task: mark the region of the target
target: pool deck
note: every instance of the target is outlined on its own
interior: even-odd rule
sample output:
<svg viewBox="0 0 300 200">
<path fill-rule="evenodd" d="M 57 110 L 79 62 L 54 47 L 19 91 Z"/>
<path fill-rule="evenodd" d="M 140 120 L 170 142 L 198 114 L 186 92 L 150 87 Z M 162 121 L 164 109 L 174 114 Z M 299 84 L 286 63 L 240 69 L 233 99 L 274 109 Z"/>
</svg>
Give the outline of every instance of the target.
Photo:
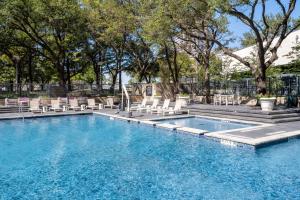
<svg viewBox="0 0 300 200">
<path fill-rule="evenodd" d="M 256 148 L 264 147 L 269 145 L 287 141 L 292 138 L 300 138 L 300 122 L 289 122 L 278 124 L 259 123 L 235 119 L 225 118 L 220 118 L 196 115 L 174 115 L 164 116 L 155 114 L 134 112 L 132 117 L 128 117 L 126 112 L 119 112 L 113 109 L 103 109 L 94 111 L 90 110 L 80 111 L 50 112 L 39 114 L 34 114 L 30 112 L 18 113 L 12 113 L 0 114 L 0 120 L 29 118 L 44 117 L 50 117 L 74 115 L 97 114 L 105 116 L 128 121 L 157 127 L 192 134 L 199 137 L 206 137 L 218 141 L 222 144 L 232 146 L 244 146 L 244 145 Z M 164 119 L 185 118 L 187 117 L 200 117 L 224 120 L 228 121 L 228 119 L 233 122 L 238 122 L 255 124 L 256 126 L 232 130 L 213 132 L 208 132 L 205 130 L 196 129 L 188 127 L 182 127 L 165 123 L 158 120 Z"/>
<path fill-rule="evenodd" d="M 177 115 L 163 116 L 153 115 L 146 113 L 141 113 L 133 112 L 133 118 L 128 118 L 125 113 L 118 113 L 114 110 L 108 109 L 94 112 L 93 113 L 129 121 L 134 122 L 142 123 L 172 130 L 187 132 L 195 135 L 202 136 L 212 139 L 216 140 L 225 145 L 234 146 L 241 146 L 245 145 L 257 148 L 263 147 L 274 144 L 287 141 L 292 138 L 296 138 L 300 137 L 300 122 L 288 122 L 279 124 L 275 124 L 261 123 L 241 120 L 235 119 L 229 119 L 233 122 L 247 123 L 255 125 L 250 127 L 225 131 L 211 132 L 210 133 L 204 130 L 190 128 L 188 127 L 181 127 L 163 123 L 163 121 L 153 121 L 156 120 L 165 119 L 167 118 L 172 119 L 176 118 L 197 117 L 201 117 L 214 119 L 227 120 L 231 117 L 229 115 L 228 118 L 220 118 L 204 116 L 196 115 Z"/>
<path fill-rule="evenodd" d="M 20 119 L 25 118 L 23 119 L 32 118 L 49 117 L 64 116 L 75 115 L 79 115 L 92 114 L 94 113 L 90 110 L 86 110 L 84 111 L 74 111 L 56 112 L 36 113 L 29 112 L 17 113 L 8 113 L 0 114 L 0 120 L 18 119 Z"/>
</svg>

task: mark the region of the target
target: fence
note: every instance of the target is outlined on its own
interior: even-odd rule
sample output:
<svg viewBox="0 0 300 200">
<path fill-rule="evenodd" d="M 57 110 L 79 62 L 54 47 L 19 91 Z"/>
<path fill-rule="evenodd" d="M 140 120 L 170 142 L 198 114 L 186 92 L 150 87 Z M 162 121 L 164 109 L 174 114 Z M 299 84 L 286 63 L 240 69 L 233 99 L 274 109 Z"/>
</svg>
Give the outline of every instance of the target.
<svg viewBox="0 0 300 200">
<path fill-rule="evenodd" d="M 115 95 L 120 94 L 119 87 L 117 83 L 114 88 L 109 85 L 105 84 L 100 87 L 95 84 L 71 84 L 71 90 L 67 91 L 67 85 L 65 89 L 61 87 L 57 84 L 22 84 L 18 85 L 13 83 L 7 84 L 0 84 L 0 98 L 13 98 L 22 96 L 23 97 L 27 97 L 50 96 L 55 96 L 53 93 L 58 93 L 56 96 L 64 96 L 67 93 L 72 96 L 102 96 Z M 131 94 L 142 94 L 142 84 L 132 84 L 128 85 L 128 89 Z"/>
<path fill-rule="evenodd" d="M 238 94 L 242 96 L 256 96 L 256 90 L 255 79 L 245 79 L 237 81 L 232 80 L 228 81 L 219 81 L 213 80 L 210 82 L 211 94 L 217 93 L 228 94 Z M 282 76 L 284 77 L 272 78 L 267 78 L 267 93 L 272 95 L 279 96 L 300 96 L 300 76 Z M 204 82 L 191 82 L 189 83 L 183 83 L 182 86 L 183 91 L 189 93 L 194 93 L 198 95 L 204 95 Z"/>
<path fill-rule="evenodd" d="M 59 86 L 57 84 L 24 84 L 20 85 L 12 84 L 0 84 L 0 98 L 8 97 L 29 96 L 27 97 L 44 96 L 50 96 L 51 88 Z M 233 80 L 227 81 L 220 81 L 212 80 L 210 83 L 211 90 L 211 94 L 217 93 L 228 94 L 238 94 L 242 96 L 256 96 L 256 87 L 254 79 L 242 79 L 244 80 L 234 81 Z M 267 92 L 272 95 L 279 96 L 300 96 L 300 76 L 287 76 L 279 78 L 267 78 Z M 95 84 L 71 84 L 71 91 L 67 92 L 75 96 L 88 96 L 111 95 L 116 95 L 120 93 L 118 85 L 111 89 L 111 85 L 104 85 L 100 88 Z M 204 86 L 203 82 L 193 79 L 192 78 L 190 82 L 186 81 L 181 84 L 182 91 L 188 93 L 193 93 L 199 95 L 204 95 Z M 142 94 L 142 84 L 132 84 L 127 86 L 130 94 Z"/>
</svg>

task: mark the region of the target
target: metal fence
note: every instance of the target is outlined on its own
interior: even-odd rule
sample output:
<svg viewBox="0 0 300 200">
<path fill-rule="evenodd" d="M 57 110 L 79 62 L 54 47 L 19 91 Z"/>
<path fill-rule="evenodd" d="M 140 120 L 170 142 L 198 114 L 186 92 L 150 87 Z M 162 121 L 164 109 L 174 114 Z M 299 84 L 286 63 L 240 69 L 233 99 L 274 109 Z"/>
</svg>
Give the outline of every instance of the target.
<svg viewBox="0 0 300 200">
<path fill-rule="evenodd" d="M 102 85 L 102 88 L 100 88 L 95 84 L 72 84 L 71 86 L 71 90 L 67 91 L 67 85 L 65 88 L 61 87 L 57 84 L 16 84 L 10 83 L 12 84 L 0 84 L 0 98 L 9 97 L 17 97 L 21 96 L 26 97 L 45 96 L 49 96 L 52 91 L 56 90 L 60 93 L 80 93 L 83 95 L 91 96 L 106 95 L 114 95 L 119 93 L 119 89 L 117 84 L 114 88 L 111 88 L 111 85 Z M 62 89 L 58 90 L 59 86 Z"/>
<path fill-rule="evenodd" d="M 29 97 L 44 96 L 51 96 L 51 89 L 60 86 L 57 84 L 26 84 L 18 85 L 11 83 L 7 83 L 5 84 L 0 84 L 0 98 L 25 96 Z M 210 83 L 211 90 L 211 94 L 219 93 L 224 94 L 238 94 L 241 96 L 256 96 L 256 87 L 254 79 L 242 79 L 244 80 L 233 81 L 235 80 L 225 81 L 220 81 L 212 80 Z M 300 76 L 285 76 L 278 78 L 267 78 L 267 92 L 272 95 L 279 96 L 300 96 Z M 119 87 L 117 83 L 114 88 L 111 88 L 111 85 L 104 85 L 100 88 L 95 84 L 71 84 L 71 90 L 67 92 L 67 85 L 65 89 L 64 87 L 62 92 L 68 93 L 75 96 L 96 96 L 115 95 L 120 94 Z M 196 81 L 196 78 L 190 81 L 186 81 L 181 84 L 181 88 L 183 92 L 192 94 L 200 95 L 204 95 L 204 84 L 200 81 Z M 142 84 L 131 84 L 127 85 L 129 92 L 134 95 L 138 95 L 142 94 Z"/>
<path fill-rule="evenodd" d="M 11 83 L 1 84 L 0 82 L 0 98 L 4 98 L 27 97 L 50 96 L 63 96 L 67 94 L 71 96 L 103 96 L 116 95 L 120 94 L 119 85 L 117 84 L 113 87 L 107 84 L 101 86 L 94 84 L 70 84 L 70 90 L 67 90 L 68 86 L 61 87 L 57 84 L 22 84 L 18 85 L 18 84 Z M 131 84 L 126 86 L 130 94 L 134 95 L 138 94 L 142 94 L 142 84 Z M 57 93 L 56 95 L 53 93 Z"/>
<path fill-rule="evenodd" d="M 220 81 L 212 80 L 210 83 L 211 93 L 213 94 L 217 93 L 226 94 L 238 94 L 242 96 L 256 96 L 256 90 L 255 79 L 250 79 L 246 79 L 235 81 L 236 80 Z M 279 96 L 300 96 L 300 76 L 283 76 L 276 78 L 268 78 L 266 83 L 267 87 L 267 93 L 272 95 Z M 204 95 L 204 83 L 200 81 L 196 83 L 195 82 L 185 83 L 182 84 L 182 90 L 187 93 L 194 93 L 198 95 Z"/>
</svg>

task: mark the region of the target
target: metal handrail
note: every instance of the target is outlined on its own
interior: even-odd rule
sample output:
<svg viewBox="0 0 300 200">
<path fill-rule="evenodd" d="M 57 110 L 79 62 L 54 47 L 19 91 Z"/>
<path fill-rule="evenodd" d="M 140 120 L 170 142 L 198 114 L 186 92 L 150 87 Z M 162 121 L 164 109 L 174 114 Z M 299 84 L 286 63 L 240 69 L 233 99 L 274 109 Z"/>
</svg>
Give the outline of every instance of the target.
<svg viewBox="0 0 300 200">
<path fill-rule="evenodd" d="M 125 84 L 122 84 L 122 106 L 124 106 L 123 102 L 124 98 L 124 96 L 123 98 L 124 94 L 123 96 L 124 92 L 127 99 L 127 103 L 128 107 L 127 105 L 128 112 L 130 112 L 130 98 Z"/>
</svg>

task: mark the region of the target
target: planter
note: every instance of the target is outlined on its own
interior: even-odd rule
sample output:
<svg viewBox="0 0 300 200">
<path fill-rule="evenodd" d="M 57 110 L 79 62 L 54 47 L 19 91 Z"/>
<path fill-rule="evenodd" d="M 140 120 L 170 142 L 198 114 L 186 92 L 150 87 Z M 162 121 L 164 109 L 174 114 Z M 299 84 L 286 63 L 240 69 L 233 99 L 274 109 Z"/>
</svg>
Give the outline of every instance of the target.
<svg viewBox="0 0 300 200">
<path fill-rule="evenodd" d="M 272 111 L 274 107 L 274 105 L 276 98 L 274 97 L 272 98 L 260 98 L 260 102 L 262 111 Z"/>
<path fill-rule="evenodd" d="M 162 96 L 153 96 L 153 99 L 156 99 L 161 100 Z"/>
<path fill-rule="evenodd" d="M 182 106 L 184 107 L 187 106 L 190 100 L 190 97 L 188 96 L 178 96 L 178 99 L 182 102 Z"/>
</svg>

